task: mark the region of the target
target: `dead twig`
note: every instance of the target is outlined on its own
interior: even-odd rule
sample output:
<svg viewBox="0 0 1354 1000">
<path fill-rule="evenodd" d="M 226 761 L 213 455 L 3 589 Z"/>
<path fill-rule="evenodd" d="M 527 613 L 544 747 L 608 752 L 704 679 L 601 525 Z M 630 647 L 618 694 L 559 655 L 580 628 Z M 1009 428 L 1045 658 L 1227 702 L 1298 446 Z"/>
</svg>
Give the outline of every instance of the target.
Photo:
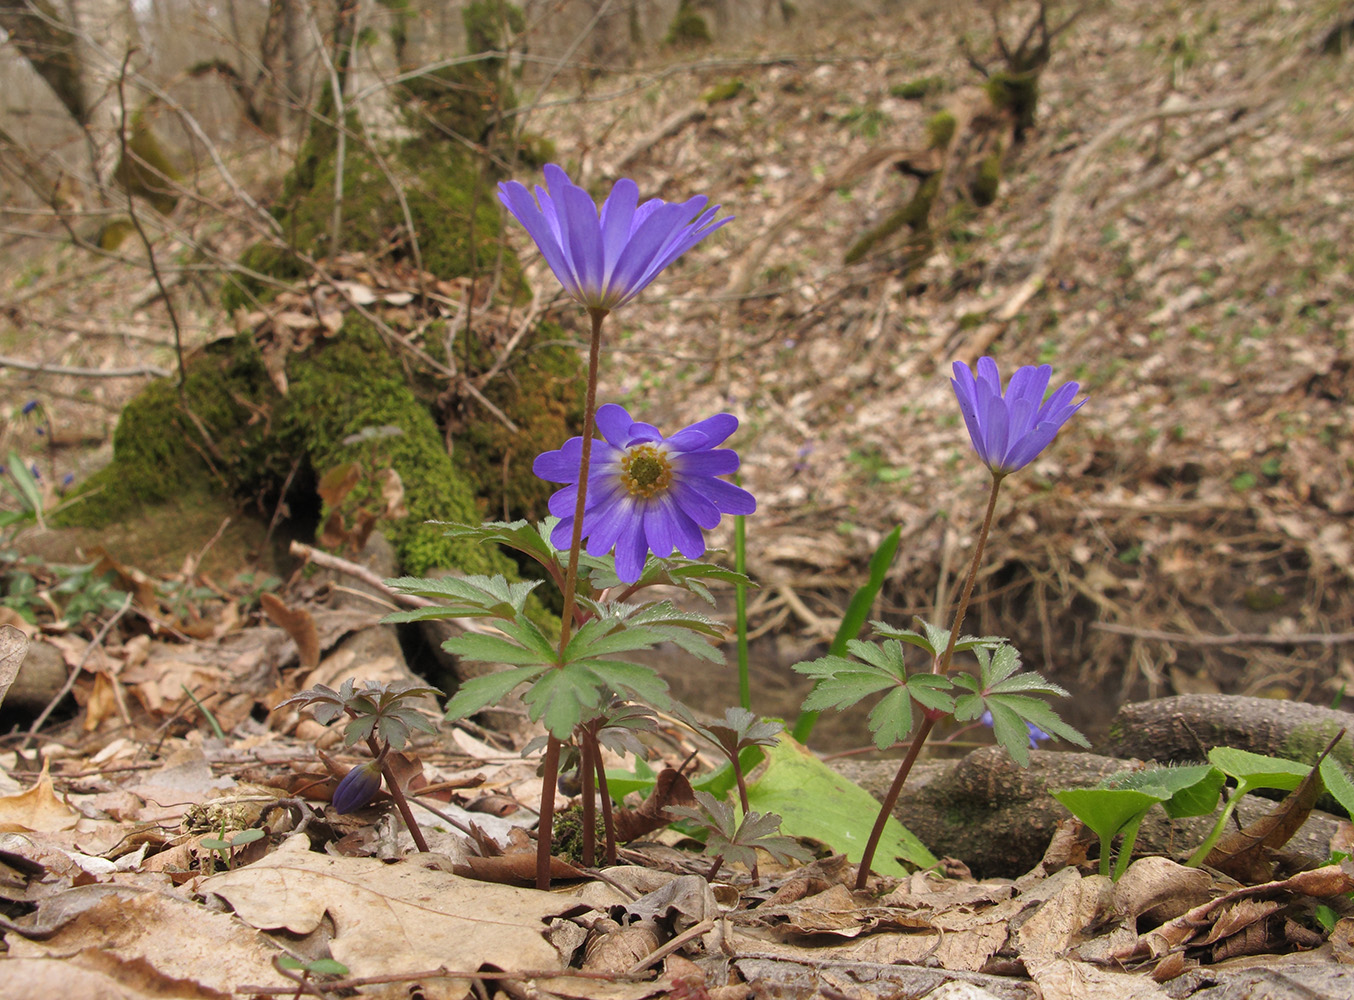
<svg viewBox="0 0 1354 1000">
<path fill-rule="evenodd" d="M 119 608 L 104 624 L 88 645 L 79 663 L 70 672 L 64 685 L 34 721 L 24 739 L 17 749 L 21 753 L 28 748 L 53 711 L 72 690 L 77 679 L 96 649 L 100 648 L 102 643 L 113 627 L 131 607 L 133 594 L 128 592 Z"/>
<path fill-rule="evenodd" d="M 1090 627 L 1097 630 L 1183 645 L 1214 647 L 1219 646 L 1254 645 L 1282 646 L 1311 645 L 1330 646 L 1354 643 L 1354 632 L 1318 633 L 1295 633 L 1288 635 L 1276 635 L 1256 633 L 1208 634 L 1188 634 L 1103 622 L 1093 622 Z"/>
</svg>

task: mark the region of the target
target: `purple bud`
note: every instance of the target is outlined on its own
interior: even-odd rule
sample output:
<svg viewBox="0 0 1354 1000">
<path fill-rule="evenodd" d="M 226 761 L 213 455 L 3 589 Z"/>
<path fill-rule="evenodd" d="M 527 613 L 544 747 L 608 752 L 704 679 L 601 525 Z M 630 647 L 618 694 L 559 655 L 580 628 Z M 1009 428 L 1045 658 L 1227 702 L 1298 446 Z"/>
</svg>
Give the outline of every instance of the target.
<svg viewBox="0 0 1354 1000">
<path fill-rule="evenodd" d="M 341 779 L 332 796 L 332 805 L 339 814 L 352 812 L 368 804 L 380 790 L 382 778 L 380 764 L 373 760 L 365 764 L 354 767 Z"/>
<path fill-rule="evenodd" d="M 41 474 L 38 465 L 35 463 L 33 463 L 30 470 L 32 475 L 34 479 L 42 479 Z"/>
<path fill-rule="evenodd" d="M 28 415 L 38 408 L 39 404 L 38 400 L 30 400 L 24 404 L 21 411 L 23 415 Z"/>
<path fill-rule="evenodd" d="M 73 484 L 75 477 L 73 473 L 67 473 L 62 480 L 62 488 L 68 488 Z"/>
</svg>

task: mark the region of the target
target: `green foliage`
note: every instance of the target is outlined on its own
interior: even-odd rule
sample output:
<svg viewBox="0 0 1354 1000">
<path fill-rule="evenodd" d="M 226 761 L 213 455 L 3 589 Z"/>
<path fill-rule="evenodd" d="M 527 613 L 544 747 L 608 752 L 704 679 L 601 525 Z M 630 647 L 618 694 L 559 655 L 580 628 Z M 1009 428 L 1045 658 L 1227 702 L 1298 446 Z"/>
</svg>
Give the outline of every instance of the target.
<svg viewBox="0 0 1354 1000">
<path fill-rule="evenodd" d="M 395 750 L 404 749 L 412 731 L 435 732 L 437 727 L 409 700 L 436 696 L 441 693 L 434 688 L 423 686 L 392 688 L 367 681 L 361 689 L 355 689 L 355 681 L 349 677 L 337 691 L 323 684 L 301 692 L 279 703 L 278 707 L 294 704 L 309 708 L 314 718 L 323 725 L 327 725 L 345 713 L 351 717 L 344 730 L 344 742 L 348 746 L 376 737 Z"/>
<path fill-rule="evenodd" d="M 704 855 L 717 859 L 715 865 L 708 874 L 707 879 L 713 879 L 721 863 L 741 863 L 751 869 L 757 865 L 757 850 L 764 850 L 782 865 L 793 859 L 808 860 L 813 856 L 791 838 L 780 835 L 781 817 L 775 814 L 748 813 L 736 820 L 732 806 L 705 792 L 697 791 L 695 795 L 698 807 L 670 806 L 666 810 L 674 816 L 690 818 L 707 829 Z"/>
<path fill-rule="evenodd" d="M 790 836 L 819 842 L 855 861 L 860 861 L 880 804 L 865 790 L 842 776 L 794 740 L 784 736 L 777 744 L 767 750 L 767 764 L 748 786 L 750 807 L 765 813 L 774 812 L 782 817 L 782 832 Z M 882 874 L 905 876 L 908 871 L 904 864 L 919 868 L 931 868 L 939 863 L 929 850 L 892 815 L 886 821 L 873 869 Z"/>
<path fill-rule="evenodd" d="M 1117 880 L 1127 868 L 1140 824 L 1152 807 L 1159 803 L 1172 818 L 1205 815 L 1216 807 L 1223 781 L 1223 773 L 1211 764 L 1177 768 L 1160 768 L 1126 772 L 1106 778 L 1098 787 L 1056 791 L 1052 794 L 1100 839 L 1100 874 L 1111 875 L 1110 860 L 1113 839 L 1122 833 L 1124 839 L 1112 877 Z"/>
<path fill-rule="evenodd" d="M 577 725 L 601 714 L 616 692 L 662 708 L 668 704 L 666 685 L 652 668 L 614 658 L 619 654 L 650 649 L 661 643 L 675 643 L 687 652 L 715 662 L 721 657 L 708 640 L 722 635 L 722 628 L 710 618 L 678 609 L 665 601 L 647 605 L 583 603 L 592 616 L 574 632 L 562 654 L 542 631 L 518 609 L 510 616 L 495 615 L 501 635 L 468 634 L 447 640 L 443 648 L 465 660 L 510 665 L 513 669 L 489 673 L 465 682 L 447 705 L 447 718 L 463 718 L 497 702 L 521 684 L 530 684 L 523 696 L 531 720 L 540 721 L 561 741 L 568 740 Z M 446 617 L 464 617 L 470 595 L 460 594 L 461 606 L 447 610 Z M 501 591 L 483 600 L 487 614 L 489 601 L 500 599 Z"/>
<path fill-rule="evenodd" d="M 1209 761 L 1237 785 L 1207 838 L 1186 862 L 1192 868 L 1202 864 L 1221 837 L 1240 799 L 1245 795 L 1259 788 L 1271 788 L 1286 791 L 1296 789 L 1312 770 L 1311 766 L 1228 747 L 1216 747 L 1208 753 Z"/>
<path fill-rule="evenodd" d="M 955 719 L 961 722 L 978 720 L 986 711 L 992 714 L 994 735 L 1018 764 L 1027 766 L 1029 759 L 1029 724 L 1033 725 L 1051 735 L 1083 747 L 1089 746 L 1087 739 L 1078 731 L 1061 720 L 1043 699 L 1053 696 L 1066 697 L 1069 692 L 1033 673 L 1018 673 L 1021 658 L 1013 646 L 1003 645 L 992 652 L 981 646 L 972 650 L 979 661 L 980 675 L 959 674 L 954 677 L 955 685 L 971 692 L 955 698 Z"/>
<path fill-rule="evenodd" d="M 855 638 L 867 620 L 869 612 L 885 582 L 888 570 L 894 560 L 901 538 L 902 526 L 898 525 L 882 540 L 871 557 L 869 565 L 869 578 L 853 594 L 828 650 L 829 655 L 845 655 L 847 642 Z M 791 731 L 792 736 L 801 743 L 806 743 L 816 721 L 817 713 L 802 711 Z"/>
</svg>

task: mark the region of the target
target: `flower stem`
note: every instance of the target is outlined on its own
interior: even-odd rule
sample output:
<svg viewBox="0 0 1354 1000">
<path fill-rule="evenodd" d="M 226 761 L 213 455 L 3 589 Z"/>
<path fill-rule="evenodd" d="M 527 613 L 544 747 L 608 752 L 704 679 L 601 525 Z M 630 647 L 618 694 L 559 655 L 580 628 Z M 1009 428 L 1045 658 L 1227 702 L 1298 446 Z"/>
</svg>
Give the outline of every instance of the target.
<svg viewBox="0 0 1354 1000">
<path fill-rule="evenodd" d="M 581 862 L 585 868 L 595 868 L 596 848 L 596 820 L 595 757 L 595 746 L 591 734 L 585 731 L 575 730 L 578 734 L 579 764 L 579 773 L 581 780 L 582 812 L 582 839 Z"/>
<path fill-rule="evenodd" d="M 538 829 L 536 888 L 548 891 L 550 883 L 551 853 L 553 830 L 553 812 L 561 748 L 561 741 L 549 733 L 543 759 L 542 792 Z"/>
<path fill-rule="evenodd" d="M 413 814 L 407 799 L 381 746 L 375 736 L 367 736 L 367 744 L 374 757 L 379 763 L 386 786 L 400 813 L 420 853 L 429 853 L 429 847 Z"/>
<path fill-rule="evenodd" d="M 924 716 L 921 723 L 886 795 L 865 847 L 859 869 L 856 885 L 857 890 L 865 890 L 874 855 L 888 818 L 892 813 L 907 778 L 938 718 Z M 946 647 L 934 665 L 934 673 L 944 674 L 949 671 L 953 653 L 970 602 L 983 552 L 993 519 L 998 493 L 1004 474 L 994 473 L 993 480 L 985 515 Z"/>
<path fill-rule="evenodd" d="M 591 309 L 591 331 L 578 485 L 568 563 L 564 581 L 558 663 L 561 669 L 565 663 L 566 652 L 575 622 L 578 567 L 581 548 L 592 442 L 595 430 L 596 400 L 602 324 L 607 314 L 607 310 Z M 561 746 L 560 740 L 549 732 L 543 763 L 542 794 L 538 833 L 537 858 L 537 888 L 544 890 L 549 888 L 554 801 Z"/>
<path fill-rule="evenodd" d="M 594 755 L 594 763 L 596 771 L 597 787 L 601 799 L 606 845 L 606 859 L 608 865 L 617 865 L 617 843 L 615 822 L 605 769 L 599 748 Z"/>
<path fill-rule="evenodd" d="M 934 673 L 945 674 L 949 671 L 953 652 L 965 618 L 975 584 L 978 569 L 992 523 L 999 490 L 1004 474 L 994 473 L 990 495 L 979 536 L 944 652 L 936 662 Z"/>
<path fill-rule="evenodd" d="M 574 623 L 579 556 L 581 548 L 591 450 L 595 430 L 596 400 L 602 324 L 607 314 L 605 310 L 589 310 L 592 322 L 581 449 L 579 477 L 572 535 L 563 593 L 563 608 L 561 616 L 560 659 L 561 665 Z"/>
<path fill-rule="evenodd" d="M 855 889 L 862 892 L 866 887 L 871 865 L 888 818 L 897 802 L 905 782 L 926 740 L 935 724 L 935 720 L 924 716 L 920 725 L 887 793 L 865 846 L 859 867 Z"/>
</svg>

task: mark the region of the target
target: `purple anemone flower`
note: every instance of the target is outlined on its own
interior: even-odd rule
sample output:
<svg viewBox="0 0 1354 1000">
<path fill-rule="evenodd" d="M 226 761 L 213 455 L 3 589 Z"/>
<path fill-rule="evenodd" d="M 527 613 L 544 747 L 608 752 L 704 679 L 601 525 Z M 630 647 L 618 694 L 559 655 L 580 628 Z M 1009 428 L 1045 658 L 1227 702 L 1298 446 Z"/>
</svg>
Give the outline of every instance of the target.
<svg viewBox="0 0 1354 1000">
<path fill-rule="evenodd" d="M 548 190 L 537 186 L 534 197 L 523 184 L 513 181 L 499 183 L 499 199 L 526 229 L 566 291 L 589 310 L 606 313 L 634 297 L 674 260 L 733 217 L 714 220 L 720 205 L 706 209 L 707 198 L 699 195 L 681 203 L 668 203 L 656 198 L 639 204 L 637 183 L 629 179 L 618 180 L 599 211 L 589 193 L 571 182 L 563 169 L 551 163 L 544 168 Z"/>
<path fill-rule="evenodd" d="M 366 763 L 351 768 L 340 781 L 333 793 L 331 801 L 334 808 L 339 814 L 352 812 L 368 804 L 380 790 L 382 779 L 381 765 L 375 759 Z"/>
<path fill-rule="evenodd" d="M 955 362 L 952 384 L 976 451 L 981 459 L 996 476 L 1004 476 L 1025 466 L 1050 444 L 1061 427 L 1086 401 L 1071 403 L 1080 388 L 1077 382 L 1066 382 L 1044 400 L 1052 368 L 1048 365 L 1020 367 L 1012 376 L 1004 395 L 995 359 L 985 356 L 977 362 L 977 376 L 962 362 Z"/>
<path fill-rule="evenodd" d="M 640 579 L 648 552 L 667 558 L 675 550 L 694 560 L 706 553 L 703 531 L 715 527 L 722 514 L 743 515 L 755 512 L 755 499 L 749 492 L 716 477 L 735 472 L 740 465 L 736 451 L 717 447 L 737 429 L 738 418 L 724 412 L 689 426 L 666 438 L 652 425 L 634 421 L 622 406 L 607 403 L 599 408 L 595 419 L 603 440 L 595 441 L 591 451 L 583 529 L 589 555 L 600 556 L 615 548 L 616 573 L 629 584 Z M 556 548 L 567 549 L 572 537 L 583 438 L 574 436 L 559 450 L 539 454 L 532 468 L 543 481 L 571 484 L 551 495 L 548 510 L 562 519 L 550 536 Z"/>
</svg>

